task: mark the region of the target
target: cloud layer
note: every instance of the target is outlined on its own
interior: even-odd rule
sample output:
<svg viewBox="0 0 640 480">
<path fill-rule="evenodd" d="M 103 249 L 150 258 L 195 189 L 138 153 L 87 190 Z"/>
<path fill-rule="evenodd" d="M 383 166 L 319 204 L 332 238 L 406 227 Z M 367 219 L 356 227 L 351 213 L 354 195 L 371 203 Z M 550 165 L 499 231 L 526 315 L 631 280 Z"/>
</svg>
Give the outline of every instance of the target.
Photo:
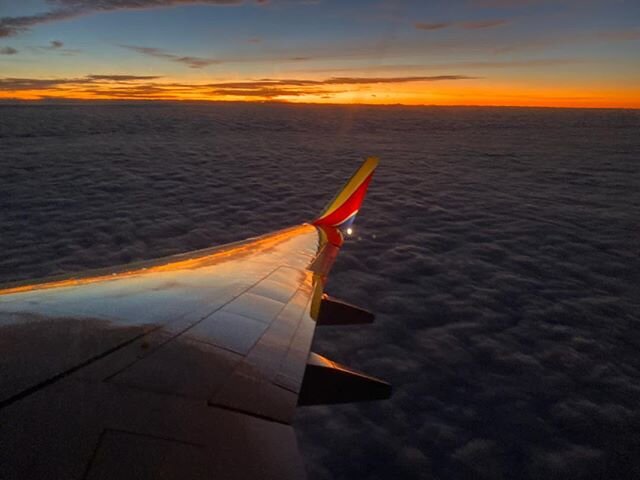
<svg viewBox="0 0 640 480">
<path fill-rule="evenodd" d="M 328 107 L 248 104 L 183 105 L 147 104 L 28 107 L 0 106 L 0 165 L 4 188 L 0 189 L 0 281 L 18 280 L 156 257 L 238 240 L 313 218 L 366 154 L 378 154 L 382 162 L 355 225 L 355 235 L 342 249 L 328 284 L 329 293 L 377 312 L 372 326 L 318 329 L 313 349 L 330 358 L 394 382 L 393 399 L 366 404 L 299 409 L 296 424 L 312 479 L 466 478 L 481 479 L 637 479 L 640 468 L 640 336 L 637 329 L 640 307 L 637 220 L 640 216 L 639 111 L 531 109 Z"/>
</svg>

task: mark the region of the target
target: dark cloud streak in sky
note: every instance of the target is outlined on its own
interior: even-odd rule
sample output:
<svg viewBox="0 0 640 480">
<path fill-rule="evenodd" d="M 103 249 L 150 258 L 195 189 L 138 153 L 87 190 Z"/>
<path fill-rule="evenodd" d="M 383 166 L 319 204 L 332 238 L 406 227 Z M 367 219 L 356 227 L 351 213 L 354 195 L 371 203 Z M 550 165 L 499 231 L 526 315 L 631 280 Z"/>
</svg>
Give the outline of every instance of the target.
<svg viewBox="0 0 640 480">
<path fill-rule="evenodd" d="M 571 65 L 583 63 L 587 63 L 587 60 L 579 58 L 568 58 L 538 58 L 521 60 L 489 61 L 457 61 L 438 63 L 412 64 L 390 64 L 359 66 L 336 68 L 327 67 L 323 68 L 312 68 L 296 70 L 296 72 L 304 73 L 343 72 L 362 72 L 366 71 L 383 72 L 390 72 L 427 71 L 431 69 L 463 69 L 468 68 L 483 69 L 488 68 L 492 69 L 509 68 L 533 68 L 546 66 L 567 65 Z"/>
<path fill-rule="evenodd" d="M 450 27 L 453 24 L 450 22 L 417 22 L 415 25 L 416 29 L 425 30 L 438 30 Z"/>
<path fill-rule="evenodd" d="M 414 24 L 415 28 L 419 30 L 434 31 L 454 27 L 458 27 L 467 30 L 475 30 L 492 28 L 502 26 L 509 22 L 505 19 L 493 19 L 489 20 L 471 21 L 449 22 L 418 22 Z"/>
<path fill-rule="evenodd" d="M 4 17 L 0 18 L 0 38 L 13 36 L 28 30 L 31 27 L 40 24 L 64 20 L 78 16 L 87 12 L 76 12 L 66 9 L 58 9 L 47 12 L 27 16 L 15 17 Z"/>
<path fill-rule="evenodd" d="M 502 26 L 508 23 L 507 20 L 501 19 L 497 19 L 495 20 L 471 21 L 465 22 L 461 22 L 459 25 L 463 28 L 469 30 L 473 30 L 491 28 Z"/>
<path fill-rule="evenodd" d="M 242 4 L 244 0 L 99 0 L 95 1 L 83 0 L 48 0 L 54 8 L 49 11 L 36 14 L 14 17 L 0 17 L 0 37 L 7 37 L 16 35 L 26 31 L 32 27 L 45 23 L 65 20 L 88 14 L 95 13 L 129 9 L 146 9 L 187 5 L 199 4 L 225 6 Z"/>
<path fill-rule="evenodd" d="M 121 45 L 122 47 L 136 52 L 142 54 L 186 65 L 190 68 L 197 69 L 208 66 L 223 63 L 216 59 L 192 56 L 183 56 L 170 53 L 162 49 L 151 47 L 146 47 L 131 45 Z"/>
</svg>

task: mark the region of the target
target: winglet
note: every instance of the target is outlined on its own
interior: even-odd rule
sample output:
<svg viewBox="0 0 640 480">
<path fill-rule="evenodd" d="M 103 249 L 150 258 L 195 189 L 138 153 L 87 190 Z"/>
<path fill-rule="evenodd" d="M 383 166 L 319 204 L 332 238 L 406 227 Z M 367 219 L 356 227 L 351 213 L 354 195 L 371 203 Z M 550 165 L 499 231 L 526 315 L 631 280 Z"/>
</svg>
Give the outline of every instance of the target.
<svg viewBox="0 0 640 480">
<path fill-rule="evenodd" d="M 350 227 L 354 220 L 364 198 L 375 169 L 378 164 L 378 159 L 374 157 L 369 157 L 352 176 L 345 186 L 327 206 L 315 221 L 311 222 L 315 225 L 336 227 L 342 229 Z"/>
</svg>

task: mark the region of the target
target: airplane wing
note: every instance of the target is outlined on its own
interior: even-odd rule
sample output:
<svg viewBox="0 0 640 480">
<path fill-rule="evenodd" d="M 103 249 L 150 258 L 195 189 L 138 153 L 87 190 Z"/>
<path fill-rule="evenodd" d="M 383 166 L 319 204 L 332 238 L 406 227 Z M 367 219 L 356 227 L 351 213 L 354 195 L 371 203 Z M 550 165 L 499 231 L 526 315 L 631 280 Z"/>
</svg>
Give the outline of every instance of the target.
<svg viewBox="0 0 640 480">
<path fill-rule="evenodd" d="M 324 294 L 324 287 L 329 270 L 361 204 L 378 161 L 372 157 L 366 161 L 315 221 L 241 242 L 152 261 L 40 281 L 0 287 L 0 478 L 42 478 L 71 479 L 300 478 L 305 476 L 291 425 L 296 406 L 389 398 L 389 384 L 339 365 L 310 351 L 315 325 L 371 322 L 372 314 Z"/>
</svg>

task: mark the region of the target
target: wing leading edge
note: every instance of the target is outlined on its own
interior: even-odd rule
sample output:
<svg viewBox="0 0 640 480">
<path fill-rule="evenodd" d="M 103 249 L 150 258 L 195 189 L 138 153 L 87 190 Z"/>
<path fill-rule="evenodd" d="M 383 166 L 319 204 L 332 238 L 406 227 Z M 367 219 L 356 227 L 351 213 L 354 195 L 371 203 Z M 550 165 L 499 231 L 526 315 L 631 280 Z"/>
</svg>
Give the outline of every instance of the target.
<svg viewBox="0 0 640 480">
<path fill-rule="evenodd" d="M 9 478 L 52 476 L 59 478 L 169 478 L 204 478 L 216 473 L 225 478 L 300 478 L 302 467 L 290 426 L 297 405 L 384 398 L 390 396 L 390 385 L 309 353 L 315 325 L 348 323 L 349 311 L 369 320 L 365 312 L 324 295 L 325 281 L 344 238 L 341 230 L 352 224 L 378 161 L 368 158 L 316 221 L 235 244 L 111 269 L 0 288 L 0 445 L 0 463 Z M 133 453 L 139 464 L 134 468 L 121 462 Z"/>
</svg>

